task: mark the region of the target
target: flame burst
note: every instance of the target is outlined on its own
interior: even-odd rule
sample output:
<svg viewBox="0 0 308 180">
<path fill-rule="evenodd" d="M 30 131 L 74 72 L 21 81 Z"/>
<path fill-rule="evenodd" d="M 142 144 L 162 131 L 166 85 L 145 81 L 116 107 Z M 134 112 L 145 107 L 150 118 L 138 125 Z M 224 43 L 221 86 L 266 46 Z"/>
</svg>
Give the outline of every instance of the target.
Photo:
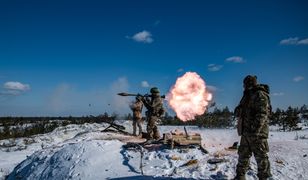
<svg viewBox="0 0 308 180">
<path fill-rule="evenodd" d="M 183 121 L 186 121 L 194 119 L 196 115 L 200 115 L 204 113 L 212 98 L 212 94 L 207 91 L 205 82 L 197 73 L 193 72 L 186 72 L 183 76 L 178 78 L 175 85 L 171 88 L 167 96 L 167 100 L 170 106 L 176 113 L 178 118 Z"/>
</svg>

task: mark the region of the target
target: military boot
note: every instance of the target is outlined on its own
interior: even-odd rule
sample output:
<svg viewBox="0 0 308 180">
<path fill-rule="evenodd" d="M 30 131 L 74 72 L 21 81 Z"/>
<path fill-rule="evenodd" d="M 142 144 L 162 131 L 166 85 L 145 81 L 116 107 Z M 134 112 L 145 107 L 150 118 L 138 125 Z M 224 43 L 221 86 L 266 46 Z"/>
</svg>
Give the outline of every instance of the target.
<svg viewBox="0 0 308 180">
<path fill-rule="evenodd" d="M 236 175 L 233 180 L 246 180 L 245 175 Z"/>
<path fill-rule="evenodd" d="M 272 177 L 268 177 L 264 178 L 259 178 L 259 180 L 274 180 L 274 178 Z"/>
</svg>

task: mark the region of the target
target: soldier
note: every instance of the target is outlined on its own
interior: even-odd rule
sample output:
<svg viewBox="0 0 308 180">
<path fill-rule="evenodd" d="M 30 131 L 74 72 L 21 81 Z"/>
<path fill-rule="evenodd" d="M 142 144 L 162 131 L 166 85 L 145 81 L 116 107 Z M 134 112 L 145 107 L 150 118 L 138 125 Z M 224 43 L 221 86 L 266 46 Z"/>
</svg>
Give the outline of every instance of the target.
<svg viewBox="0 0 308 180">
<path fill-rule="evenodd" d="M 133 104 L 132 103 L 130 107 L 133 112 L 133 135 L 136 136 L 137 136 L 136 131 L 136 126 L 138 126 L 139 131 L 138 136 L 141 136 L 142 134 L 142 125 L 141 127 L 142 119 L 142 112 L 143 104 L 141 100 L 137 97 L 136 96 L 136 100 Z"/>
<path fill-rule="evenodd" d="M 146 114 L 148 122 L 147 125 L 147 132 L 148 140 L 152 140 L 154 139 L 158 140 L 160 137 L 159 131 L 157 126 L 157 122 L 160 117 L 163 116 L 164 112 L 163 103 L 162 98 L 161 98 L 159 89 L 156 87 L 154 87 L 150 89 L 151 95 L 151 99 L 145 99 L 141 96 L 137 97 L 140 98 L 143 102 L 144 104 L 147 109 L 147 113 Z"/>
<path fill-rule="evenodd" d="M 239 119 L 238 128 L 238 132 L 241 137 L 240 145 L 238 151 L 239 156 L 236 171 L 236 180 L 245 180 L 245 176 L 246 172 L 249 167 L 249 160 L 253 153 L 257 163 L 258 169 L 258 173 L 257 175 L 260 180 L 271 179 L 270 164 L 267 153 L 269 152 L 269 149 L 267 140 L 269 131 L 268 122 L 268 118 L 271 112 L 271 107 L 269 95 L 269 88 L 267 85 L 257 84 L 257 76 L 247 75 L 243 81 L 244 85 L 244 93 L 242 98 L 239 104 L 235 110 L 235 114 Z"/>
</svg>

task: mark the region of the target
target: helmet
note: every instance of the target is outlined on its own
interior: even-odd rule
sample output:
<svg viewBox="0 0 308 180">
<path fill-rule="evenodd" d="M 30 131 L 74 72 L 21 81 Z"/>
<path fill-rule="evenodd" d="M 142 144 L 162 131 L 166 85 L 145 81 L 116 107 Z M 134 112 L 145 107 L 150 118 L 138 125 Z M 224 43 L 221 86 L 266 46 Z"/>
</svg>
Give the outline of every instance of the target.
<svg viewBox="0 0 308 180">
<path fill-rule="evenodd" d="M 249 75 L 245 77 L 243 81 L 244 85 L 244 86 L 248 88 L 248 87 L 252 87 L 257 85 L 257 76 L 253 75 Z"/>
<path fill-rule="evenodd" d="M 159 89 L 157 87 L 154 87 L 150 89 L 150 91 L 152 94 L 157 93 L 155 94 L 160 93 Z"/>
</svg>

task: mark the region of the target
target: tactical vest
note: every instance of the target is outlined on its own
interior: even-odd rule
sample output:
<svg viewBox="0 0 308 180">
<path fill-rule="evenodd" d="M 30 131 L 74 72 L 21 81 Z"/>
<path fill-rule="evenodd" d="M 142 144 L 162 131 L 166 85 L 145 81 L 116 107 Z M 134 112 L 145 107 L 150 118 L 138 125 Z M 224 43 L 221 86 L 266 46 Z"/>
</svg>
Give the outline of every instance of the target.
<svg viewBox="0 0 308 180">
<path fill-rule="evenodd" d="M 143 103 L 140 101 L 138 101 L 134 103 L 131 107 L 131 108 L 133 112 L 133 117 L 134 119 L 138 119 L 142 118 L 142 113 Z"/>
<path fill-rule="evenodd" d="M 148 109 L 147 115 L 150 116 L 155 116 L 159 117 L 163 115 L 165 111 L 164 111 L 162 98 L 160 97 L 154 97 L 156 98 L 152 98 L 150 102 L 146 104 L 148 104 L 147 110 Z"/>
<path fill-rule="evenodd" d="M 239 116 L 241 120 L 240 129 L 241 134 L 239 135 L 256 136 L 260 136 L 266 138 L 268 137 L 268 130 L 269 132 L 268 124 L 268 120 L 269 116 L 271 113 L 271 107 L 269 93 L 269 89 L 267 85 L 257 85 L 256 87 L 251 90 L 246 90 L 237 109 L 239 109 L 240 113 Z"/>
</svg>

